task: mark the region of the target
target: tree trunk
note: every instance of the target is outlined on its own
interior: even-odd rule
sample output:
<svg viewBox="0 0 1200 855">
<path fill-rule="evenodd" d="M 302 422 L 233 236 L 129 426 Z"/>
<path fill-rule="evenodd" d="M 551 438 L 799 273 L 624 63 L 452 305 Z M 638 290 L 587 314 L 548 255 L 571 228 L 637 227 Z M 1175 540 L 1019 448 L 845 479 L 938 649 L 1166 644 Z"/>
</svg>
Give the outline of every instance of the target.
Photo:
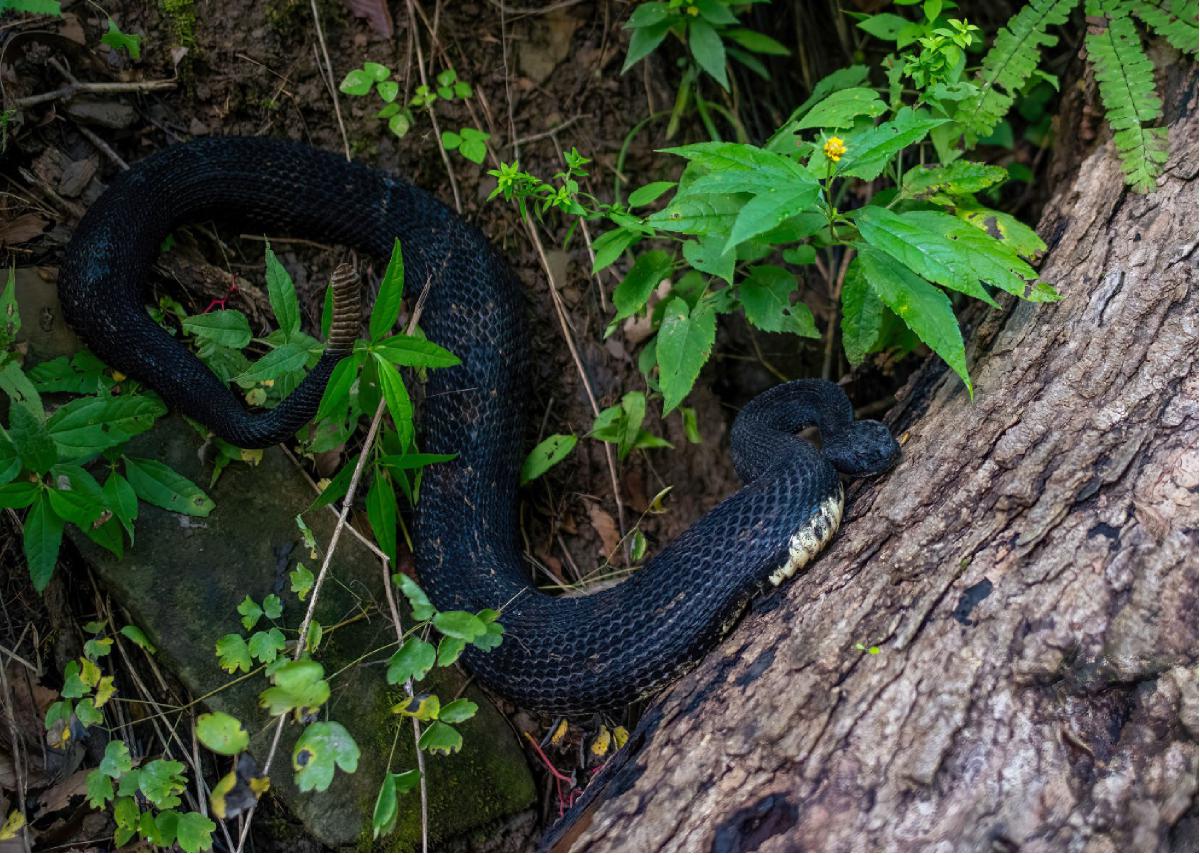
<svg viewBox="0 0 1200 855">
<path fill-rule="evenodd" d="M 814 567 L 750 616 L 701 666 L 649 709 L 630 744 L 556 845 L 580 850 L 1119 849 L 1195 848 L 1197 801 L 1197 475 L 1196 96 L 1194 67 L 1177 68 L 1169 102 L 1171 156 L 1157 192 L 1143 197 L 1125 191 L 1111 143 L 1091 155 L 1051 200 L 1039 230 L 1051 246 L 1042 272 L 1066 297 L 1055 305 L 1017 303 L 985 316 L 971 338 L 975 401 L 951 373 L 927 364 L 893 415 L 905 451 L 898 467 L 877 484 L 855 487 L 842 532 Z"/>
</svg>

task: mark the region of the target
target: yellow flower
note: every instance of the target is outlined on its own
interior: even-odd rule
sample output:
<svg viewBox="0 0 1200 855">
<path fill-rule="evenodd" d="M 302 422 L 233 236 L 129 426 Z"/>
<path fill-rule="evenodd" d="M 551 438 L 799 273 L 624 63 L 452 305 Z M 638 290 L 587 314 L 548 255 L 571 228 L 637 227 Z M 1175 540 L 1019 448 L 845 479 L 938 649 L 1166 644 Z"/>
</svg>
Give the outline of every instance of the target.
<svg viewBox="0 0 1200 855">
<path fill-rule="evenodd" d="M 847 150 L 844 141 L 840 138 L 835 136 L 829 138 L 824 145 L 823 150 L 827 158 L 833 162 L 838 162 Z"/>
<path fill-rule="evenodd" d="M 699 15 L 699 10 L 695 5 L 691 5 L 687 7 L 686 12 L 688 15 L 695 16 Z"/>
</svg>

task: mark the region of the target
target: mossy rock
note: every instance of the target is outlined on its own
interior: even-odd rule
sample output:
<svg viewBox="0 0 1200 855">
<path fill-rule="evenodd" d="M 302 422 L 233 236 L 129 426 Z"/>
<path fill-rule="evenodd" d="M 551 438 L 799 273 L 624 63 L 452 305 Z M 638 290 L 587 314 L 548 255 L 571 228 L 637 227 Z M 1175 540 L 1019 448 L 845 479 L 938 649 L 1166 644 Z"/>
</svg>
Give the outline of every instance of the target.
<svg viewBox="0 0 1200 855">
<path fill-rule="evenodd" d="M 217 506 L 207 518 L 186 517 L 142 504 L 136 527 L 136 544 L 120 561 L 79 535 L 74 541 L 124 607 L 158 647 L 158 656 L 197 697 L 227 686 L 204 701 L 211 708 L 238 716 L 256 737 L 250 751 L 262 764 L 275 726 L 257 706 L 258 695 L 267 684 L 261 673 L 237 683 L 219 668 L 214 651 L 216 639 L 228 633 L 243 633 L 236 607 L 247 594 L 257 601 L 274 592 L 286 603 L 280 626 L 298 628 L 304 607 L 290 591 L 288 575 L 299 559 L 315 573 L 320 561 L 311 561 L 293 519 L 311 503 L 312 490 L 280 449 L 266 449 L 259 465 L 231 464 L 209 491 Z M 391 767 L 394 772 L 416 767 L 411 726 L 388 711 L 399 697 L 383 678 L 394 635 L 383 596 L 383 580 L 379 560 L 352 536 L 343 534 L 319 601 L 316 618 L 327 630 L 316 659 L 324 665 L 333 693 L 322 714 L 347 726 L 362 751 L 356 774 L 337 773 L 327 792 L 300 794 L 292 783 L 291 747 L 302 726 L 289 723 L 271 771 L 271 793 L 285 802 L 314 837 L 329 847 L 371 847 L 370 819 L 398 723 L 402 725 Z M 524 809 L 536 798 L 532 778 L 516 736 L 490 701 L 457 670 L 439 669 L 421 685 L 446 700 L 462 693 L 480 705 L 477 716 L 459 726 L 465 740 L 460 754 L 427 758 L 431 839 L 455 838 Z M 164 461 L 203 487 L 208 484 L 212 468 L 202 462 L 199 438 L 182 420 L 172 417 L 131 443 L 130 452 Z M 374 844 L 392 849 L 418 848 L 420 839 L 419 798 L 414 792 L 401 797 L 396 833 Z M 328 544 L 336 518 L 325 508 L 305 516 L 321 545 Z"/>
</svg>

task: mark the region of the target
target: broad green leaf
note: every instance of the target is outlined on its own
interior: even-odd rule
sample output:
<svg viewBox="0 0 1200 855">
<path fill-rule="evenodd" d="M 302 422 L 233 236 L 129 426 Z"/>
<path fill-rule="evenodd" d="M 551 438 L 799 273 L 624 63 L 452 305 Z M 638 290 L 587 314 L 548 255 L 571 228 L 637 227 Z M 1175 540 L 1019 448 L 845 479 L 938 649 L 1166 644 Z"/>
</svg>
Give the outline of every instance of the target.
<svg viewBox="0 0 1200 855">
<path fill-rule="evenodd" d="M 785 269 L 770 265 L 758 265 L 751 269 L 749 275 L 738 286 L 739 298 L 749 323 L 766 332 L 790 332 L 805 337 L 820 338 L 811 312 L 804 303 L 791 303 L 791 297 L 796 288 L 796 277 Z"/>
<path fill-rule="evenodd" d="M 708 235 L 697 241 L 686 241 L 683 246 L 683 257 L 694 269 L 716 276 L 731 284 L 733 271 L 736 260 L 736 254 L 733 250 L 726 251 L 722 237 L 718 235 Z"/>
<path fill-rule="evenodd" d="M 167 809 L 177 807 L 180 803 L 178 796 L 185 790 L 186 782 L 183 774 L 185 766 L 181 761 L 157 759 L 147 763 L 140 769 L 139 788 L 144 796 L 158 809 Z"/>
<path fill-rule="evenodd" d="M 196 736 L 206 748 L 215 753 L 227 756 L 235 755 L 246 749 L 249 744 L 249 734 L 238 719 L 224 712 L 213 712 L 200 715 L 196 723 Z"/>
<path fill-rule="evenodd" d="M 795 129 L 826 128 L 847 128 L 853 126 L 856 119 L 861 116 L 877 117 L 886 111 L 886 105 L 873 89 L 862 87 L 854 87 L 834 92 L 811 108 L 806 114 L 795 123 Z"/>
<path fill-rule="evenodd" d="M 434 666 L 437 652 L 432 644 L 415 636 L 410 636 L 389 659 L 387 669 L 387 682 L 391 685 L 404 685 L 410 680 L 422 680 Z"/>
<path fill-rule="evenodd" d="M 271 629 L 258 631 L 251 636 L 247 644 L 247 648 L 252 658 L 264 664 L 269 664 L 275 661 L 278 656 L 286 647 L 286 641 L 281 630 L 273 626 Z"/>
<path fill-rule="evenodd" d="M 413 409 L 410 397 L 398 370 L 379 352 L 373 353 L 377 365 L 379 378 L 387 408 L 403 442 L 411 440 L 413 429 Z"/>
<path fill-rule="evenodd" d="M 313 573 L 303 563 L 298 563 L 296 568 L 289 573 L 290 586 L 290 590 L 297 595 L 300 600 L 304 602 L 315 583 L 315 579 Z"/>
<path fill-rule="evenodd" d="M 253 663 L 245 640 L 242 636 L 235 634 L 228 634 L 218 639 L 215 646 L 215 651 L 220 667 L 228 673 L 233 674 L 239 671 L 249 672 Z"/>
<path fill-rule="evenodd" d="M 269 300 L 280 329 L 284 336 L 284 341 L 288 341 L 300 329 L 300 318 L 299 305 L 292 279 L 274 254 L 268 242 L 265 249 L 266 264 L 266 277 Z"/>
<path fill-rule="evenodd" d="M 433 625 L 444 635 L 469 642 L 482 635 L 486 632 L 486 626 L 476 615 L 463 611 L 437 612 L 433 617 Z"/>
<path fill-rule="evenodd" d="M 617 313 L 607 328 L 611 331 L 619 321 L 631 316 L 643 308 L 660 282 L 672 272 L 674 263 L 671 254 L 661 250 L 653 250 L 642 254 L 638 257 L 633 266 L 616 288 L 613 295 L 613 300 Z"/>
<path fill-rule="evenodd" d="M 451 724 L 461 723 L 473 717 L 479 708 L 475 702 L 465 698 L 459 698 L 443 706 L 439 713 L 438 720 Z"/>
<path fill-rule="evenodd" d="M 127 638 L 148 653 L 153 654 L 157 652 L 157 648 L 150 641 L 142 629 L 134 625 L 129 624 L 122 627 L 119 631 L 121 635 Z"/>
<path fill-rule="evenodd" d="M 161 508 L 183 514 L 202 517 L 207 516 L 216 505 L 200 488 L 162 462 L 150 459 L 125 456 L 125 475 L 134 491 L 142 500 Z"/>
<path fill-rule="evenodd" d="M 893 157 L 903 149 L 920 141 L 933 129 L 949 121 L 945 118 L 936 118 L 923 111 L 916 111 L 909 107 L 903 107 L 894 119 L 883 123 L 854 138 L 848 145 L 846 153 L 836 165 L 835 174 L 839 177 L 857 177 L 869 181 L 879 177 Z"/>
<path fill-rule="evenodd" d="M 330 686 L 324 679 L 324 668 L 319 663 L 305 659 L 297 661 L 287 661 L 270 675 L 274 685 L 260 694 L 260 706 L 268 710 L 270 715 L 277 716 L 293 710 L 298 710 L 302 716 L 314 712 L 329 699 Z"/>
<path fill-rule="evenodd" d="M 444 637 L 439 641 L 437 653 L 437 661 L 438 667 L 448 667 L 454 664 L 465 650 L 467 642 L 461 639 L 448 637 Z"/>
<path fill-rule="evenodd" d="M 346 94 L 354 96 L 363 96 L 368 94 L 375 82 L 370 75 L 361 69 L 350 70 L 339 85 L 339 90 Z"/>
<path fill-rule="evenodd" d="M 462 736 L 456 729 L 439 721 L 434 721 L 423 732 L 418 744 L 421 749 L 430 753 L 447 755 L 458 752 L 462 746 Z"/>
<path fill-rule="evenodd" d="M 555 434 L 548 437 L 538 444 L 527 456 L 522 464 L 519 481 L 523 485 L 541 476 L 552 467 L 563 460 L 575 447 L 578 437 L 573 434 Z"/>
<path fill-rule="evenodd" d="M 198 812 L 191 811 L 177 815 L 175 826 L 175 838 L 183 852 L 193 853 L 210 851 L 212 847 L 212 835 L 216 828 L 215 822 Z"/>
<path fill-rule="evenodd" d="M 133 770 L 132 760 L 128 746 L 122 740 L 112 740 L 107 743 L 103 757 L 100 762 L 98 768 L 99 772 L 113 779 L 119 779 Z"/>
<path fill-rule="evenodd" d="M 112 779 L 97 768 L 88 773 L 85 780 L 87 801 L 88 805 L 94 809 L 103 809 L 115 796 Z"/>
<path fill-rule="evenodd" d="M 202 314 L 191 315 L 180 321 L 184 332 L 213 341 L 225 347 L 243 348 L 250 343 L 252 335 L 247 318 L 242 312 L 234 310 L 218 310 Z"/>
<path fill-rule="evenodd" d="M 102 493 L 106 506 L 117 518 L 125 529 L 132 544 L 134 536 L 133 524 L 138 515 L 138 504 L 137 495 L 126 478 L 119 473 L 114 471 L 109 476 L 102 489 Z"/>
<path fill-rule="evenodd" d="M 0 486 L 0 508 L 8 508 L 21 509 L 29 506 L 37 499 L 42 490 L 41 482 L 17 481 Z"/>
<path fill-rule="evenodd" d="M 904 197 L 922 199 L 944 192 L 954 196 L 973 193 L 1007 180 L 1009 171 L 1003 167 L 963 160 L 958 160 L 948 166 L 933 165 L 915 166 L 907 171 L 902 180 L 901 193 Z"/>
<path fill-rule="evenodd" d="M 698 235 L 716 234 L 727 235 L 743 206 L 743 200 L 725 193 L 716 193 L 705 195 L 678 195 L 663 209 L 653 214 L 647 219 L 647 223 L 658 230 Z"/>
<path fill-rule="evenodd" d="M 907 19 L 891 13 L 876 13 L 858 22 L 857 27 L 875 37 L 885 41 L 895 41 L 900 31 L 912 23 Z"/>
<path fill-rule="evenodd" d="M 724 31 L 722 35 L 744 48 L 752 52 L 766 55 L 785 56 L 790 54 L 789 49 L 775 39 L 758 32 L 743 28 L 732 28 Z"/>
<path fill-rule="evenodd" d="M 241 622 L 245 630 L 249 631 L 257 624 L 258 620 L 262 617 L 263 611 L 259 604 L 247 594 L 235 609 L 241 617 Z"/>
<path fill-rule="evenodd" d="M 959 201 L 955 214 L 1010 247 L 1020 256 L 1031 261 L 1035 260 L 1045 252 L 1046 245 L 1033 229 L 1022 223 L 1010 214 L 978 206 L 972 202 Z"/>
<path fill-rule="evenodd" d="M 166 406 L 159 399 L 141 395 L 129 395 L 109 398 L 87 397 L 74 400 L 55 411 L 46 424 L 46 430 L 58 448 L 60 456 L 67 460 L 82 460 L 122 443 L 152 427 L 156 419 L 166 413 Z"/>
<path fill-rule="evenodd" d="M 270 351 L 232 379 L 241 386 L 248 386 L 277 378 L 303 368 L 307 362 L 309 355 L 308 348 L 297 342 L 289 341 Z"/>
<path fill-rule="evenodd" d="M 369 333 L 372 341 L 376 341 L 386 336 L 396 324 L 402 302 L 404 282 L 404 265 L 400 241 L 397 237 L 394 242 L 390 259 L 381 282 L 379 292 L 371 312 L 369 323 Z"/>
<path fill-rule="evenodd" d="M 54 465 L 58 456 L 58 450 L 46 427 L 40 422 L 36 416 L 23 406 L 15 405 L 9 408 L 9 437 L 21 461 L 23 468 L 42 475 Z"/>
<path fill-rule="evenodd" d="M 348 403 L 349 391 L 357 376 L 357 372 L 365 357 L 359 352 L 340 360 L 335 366 L 327 383 L 316 416 L 317 420 L 324 420 L 343 412 Z"/>
<path fill-rule="evenodd" d="M 360 751 L 352 736 L 341 723 L 330 721 L 310 724 L 301 735 L 293 749 L 292 760 L 296 784 L 301 793 L 311 791 L 324 792 L 332 782 L 336 767 L 349 774 L 357 770 Z"/>
<path fill-rule="evenodd" d="M 795 142 L 793 136 L 796 130 L 796 123 L 817 103 L 825 98 L 831 93 L 842 89 L 856 87 L 867 81 L 870 69 L 864 65 L 853 65 L 835 71 L 818 81 L 807 98 L 792 113 L 784 123 L 768 140 L 764 147 L 770 151 L 787 153 L 795 150 Z"/>
<path fill-rule="evenodd" d="M 961 254 L 965 256 L 974 274 L 983 280 L 1019 297 L 1024 297 L 1028 288 L 1037 277 L 1036 271 L 1020 258 L 1015 250 L 968 222 L 950 214 L 938 211 L 913 211 L 904 215 L 907 220 L 930 233 L 940 235 L 957 245 Z"/>
<path fill-rule="evenodd" d="M 757 195 L 742 207 L 725 244 L 726 252 L 749 239 L 779 226 L 787 220 L 812 208 L 819 196 L 819 187 L 815 182 L 811 184 L 798 184 Z"/>
<path fill-rule="evenodd" d="M 969 393 L 973 392 L 966 364 L 964 347 L 957 319 L 947 296 L 886 253 L 866 244 L 856 244 L 857 262 L 872 291 L 927 345 L 945 361 L 960 377 L 966 385 Z"/>
<path fill-rule="evenodd" d="M 635 231 L 627 228 L 616 228 L 601 235 L 593 241 L 593 250 L 595 257 L 591 273 L 596 273 L 612 264 L 640 235 Z"/>
<path fill-rule="evenodd" d="M 710 307 L 702 301 L 692 310 L 682 298 L 676 296 L 666 306 L 657 339 L 656 353 L 660 371 L 660 382 L 664 399 L 664 416 L 677 407 L 690 391 L 701 369 L 708 359 L 715 339 L 715 315 Z"/>
<path fill-rule="evenodd" d="M 974 258 L 960 242 L 928 229 L 923 221 L 914 218 L 915 212 L 899 214 L 878 206 L 867 206 L 856 211 L 855 219 L 862 237 L 865 241 L 900 262 L 919 276 L 995 306 L 995 302 L 984 289 L 974 266 Z"/>
<path fill-rule="evenodd" d="M 688 48 L 700 67 L 717 81 L 727 91 L 729 86 L 726 68 L 726 51 L 720 35 L 714 27 L 705 20 L 695 18 L 690 21 L 688 29 Z"/>
<path fill-rule="evenodd" d="M 371 344 L 371 351 L 383 355 L 394 364 L 422 368 L 434 368 L 451 367 L 462 363 L 459 358 L 444 348 L 424 338 L 405 334 L 398 334 Z"/>
<path fill-rule="evenodd" d="M 43 592 L 52 577 L 61 544 L 64 522 L 51 508 L 49 496 L 43 492 L 32 505 L 24 521 L 23 548 L 32 583 L 36 591 Z"/>
<path fill-rule="evenodd" d="M 876 347 L 882 330 L 883 306 L 864 276 L 860 260 L 855 257 L 847 270 L 841 295 L 842 312 L 841 327 L 843 348 L 851 365 L 859 365 Z"/>
<path fill-rule="evenodd" d="M 4 392 L 12 402 L 24 409 L 38 424 L 44 420 L 44 412 L 43 405 L 35 385 L 16 361 L 7 361 L 0 369 L 0 391 Z"/>
<path fill-rule="evenodd" d="M 377 471 L 371 482 L 366 501 L 368 519 L 371 529 L 380 548 L 394 564 L 396 560 L 397 540 L 396 532 L 398 511 L 394 488 L 385 471 Z"/>
<path fill-rule="evenodd" d="M 820 189 L 815 179 L 802 167 L 790 158 L 749 144 L 722 142 L 707 142 L 667 149 L 663 152 L 683 157 L 700 167 L 710 170 L 707 174 L 694 178 L 680 193 L 684 198 L 712 193 L 751 192 L 755 193 L 778 191 L 800 184 Z"/>
</svg>

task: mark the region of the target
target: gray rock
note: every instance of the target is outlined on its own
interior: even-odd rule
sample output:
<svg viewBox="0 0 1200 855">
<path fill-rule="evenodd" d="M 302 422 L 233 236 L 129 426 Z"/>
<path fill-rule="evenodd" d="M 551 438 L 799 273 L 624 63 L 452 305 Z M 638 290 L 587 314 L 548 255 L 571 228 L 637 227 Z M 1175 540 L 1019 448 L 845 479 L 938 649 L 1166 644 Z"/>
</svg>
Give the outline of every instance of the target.
<svg viewBox="0 0 1200 855">
<path fill-rule="evenodd" d="M 226 686 L 204 703 L 239 717 L 255 737 L 250 750 L 261 765 L 265 759 L 275 724 L 257 708 L 258 694 L 268 685 L 261 673 L 230 686 L 233 678 L 219 669 L 213 645 L 225 633 L 242 632 L 235 606 L 248 594 L 258 601 L 274 592 L 286 602 L 280 626 L 298 628 L 305 608 L 289 590 L 288 574 L 299 558 L 315 573 L 320 562 L 310 560 L 293 519 L 311 503 L 312 490 L 279 448 L 265 450 L 260 466 L 230 465 L 209 493 L 217 506 L 208 518 L 185 517 L 143 504 L 136 526 L 136 545 L 120 561 L 76 533 L 75 542 L 116 597 L 159 648 L 158 656 L 197 697 Z M 363 752 L 356 774 L 337 773 L 328 792 L 300 794 L 292 784 L 291 748 L 302 727 L 289 722 L 271 771 L 271 794 L 282 799 L 321 843 L 331 847 L 371 847 L 370 820 L 376 794 L 391 752 L 397 723 L 402 726 L 390 767 L 395 772 L 415 767 L 411 723 L 388 712 L 402 696 L 385 683 L 385 664 L 395 639 L 384 598 L 380 562 L 352 536 L 343 534 L 318 603 L 317 618 L 327 631 L 316 657 L 325 667 L 333 694 L 322 714 L 347 726 Z M 462 693 L 480 705 L 476 717 L 460 726 L 465 741 L 461 754 L 428 758 L 431 838 L 442 841 L 499 821 L 529 806 L 535 798 L 534 783 L 515 735 L 492 703 L 457 670 L 438 670 L 421 687 L 447 700 Z M 130 452 L 161 459 L 203 487 L 212 469 L 201 461 L 198 437 L 181 419 L 171 417 L 133 443 Z M 396 834 L 381 843 L 393 849 L 419 847 L 419 799 L 415 792 L 402 796 Z M 322 546 L 329 541 L 336 518 L 324 508 L 305 515 Z"/>
</svg>

